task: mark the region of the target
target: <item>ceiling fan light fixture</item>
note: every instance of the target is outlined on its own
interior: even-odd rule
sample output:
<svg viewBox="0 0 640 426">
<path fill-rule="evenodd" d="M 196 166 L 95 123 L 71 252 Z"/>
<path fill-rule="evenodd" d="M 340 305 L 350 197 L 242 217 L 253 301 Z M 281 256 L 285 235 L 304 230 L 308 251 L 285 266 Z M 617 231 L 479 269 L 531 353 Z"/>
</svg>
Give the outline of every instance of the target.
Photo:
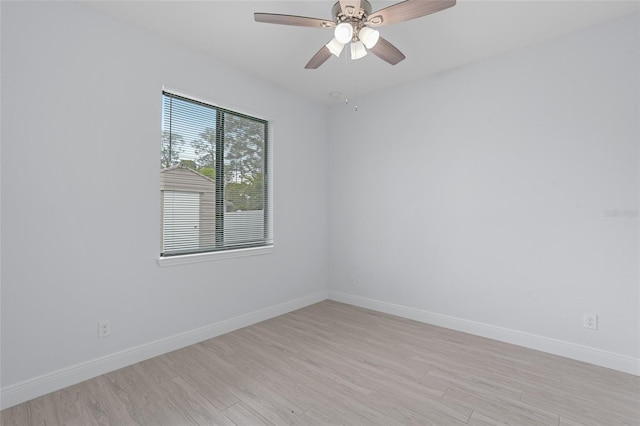
<svg viewBox="0 0 640 426">
<path fill-rule="evenodd" d="M 353 36 L 353 27 L 350 23 L 344 22 L 337 25 L 334 31 L 334 35 L 336 40 L 341 43 L 345 44 L 352 40 Z"/>
<path fill-rule="evenodd" d="M 353 42 L 352 42 L 350 46 L 351 52 L 351 58 L 352 60 L 356 60 L 361 58 L 367 55 L 367 51 L 363 42 L 358 40 L 359 41 Z"/>
<path fill-rule="evenodd" d="M 359 38 L 363 43 L 368 50 L 374 47 L 378 41 L 380 36 L 379 31 L 365 26 L 359 32 Z"/>
<path fill-rule="evenodd" d="M 343 49 L 345 44 L 340 42 L 335 38 L 333 38 L 326 46 L 332 54 L 336 56 L 337 57 L 339 57 Z"/>
<path fill-rule="evenodd" d="M 394 66 L 406 58 L 404 54 L 388 41 L 379 35 L 377 27 L 411 20 L 442 11 L 455 5 L 458 0 L 401 0 L 376 12 L 372 12 L 372 8 L 369 0 L 335 0 L 331 12 L 332 20 L 293 15 L 273 13 L 254 13 L 254 21 L 264 23 L 315 28 L 333 28 L 335 38 L 320 48 L 305 65 L 305 69 L 316 69 L 328 60 L 332 55 L 339 56 L 347 43 L 350 45 L 350 57 L 354 60 L 364 57 L 370 50 L 375 56 Z"/>
</svg>

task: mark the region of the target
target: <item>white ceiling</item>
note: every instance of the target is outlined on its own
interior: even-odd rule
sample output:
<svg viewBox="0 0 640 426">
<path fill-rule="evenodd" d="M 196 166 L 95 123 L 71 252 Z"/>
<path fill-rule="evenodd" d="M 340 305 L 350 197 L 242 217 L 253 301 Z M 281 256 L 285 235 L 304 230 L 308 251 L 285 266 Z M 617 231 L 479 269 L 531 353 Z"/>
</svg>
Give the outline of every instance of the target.
<svg viewBox="0 0 640 426">
<path fill-rule="evenodd" d="M 530 45 L 638 11 L 640 1 L 540 1 L 499 1 L 461 0 L 452 8 L 421 18 L 380 28 L 381 35 L 399 48 L 408 58 L 393 67 L 372 54 L 356 61 L 347 60 L 346 49 L 340 58 L 332 57 L 317 70 L 305 70 L 304 66 L 313 54 L 332 38 L 332 30 L 286 26 L 253 22 L 253 12 L 279 13 L 330 19 L 334 0 L 310 1 L 219 1 L 111 1 L 86 3 L 91 7 L 216 58 L 229 65 L 324 104 L 328 105 L 417 79 Z M 391 1 L 370 1 L 374 11 L 395 3 Z M 330 92 L 341 92 L 340 96 L 331 96 Z"/>
</svg>

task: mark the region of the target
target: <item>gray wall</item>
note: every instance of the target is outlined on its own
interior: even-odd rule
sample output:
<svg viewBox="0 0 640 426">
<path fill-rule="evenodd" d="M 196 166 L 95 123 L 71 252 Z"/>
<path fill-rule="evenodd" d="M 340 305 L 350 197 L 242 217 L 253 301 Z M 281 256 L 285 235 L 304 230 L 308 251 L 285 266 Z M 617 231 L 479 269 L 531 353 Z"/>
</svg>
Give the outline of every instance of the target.
<svg viewBox="0 0 640 426">
<path fill-rule="evenodd" d="M 638 368 L 639 338 L 638 200 L 639 196 L 639 27 L 636 15 L 358 100 L 358 112 L 341 106 L 331 109 L 331 131 L 330 283 L 333 296 L 374 306 L 403 307 L 471 324 L 514 330 L 522 336 L 532 335 L 623 356 Z M 600 328 L 597 332 L 583 328 L 582 313 L 600 314 Z M 618 210 L 623 216 L 614 217 L 609 213 Z"/>
<path fill-rule="evenodd" d="M 326 110 L 215 61 L 101 15 L 78 2 L 2 2 L 2 382 L 3 388 L 20 382 L 267 307 L 327 290 L 327 184 L 325 167 L 327 160 Z M 160 268 L 157 262 L 159 255 L 160 204 L 158 160 L 160 142 L 161 94 L 163 86 L 273 121 L 275 251 L 270 255 Z M 109 338 L 97 340 L 97 320 L 111 316 L 113 333 Z"/>
</svg>

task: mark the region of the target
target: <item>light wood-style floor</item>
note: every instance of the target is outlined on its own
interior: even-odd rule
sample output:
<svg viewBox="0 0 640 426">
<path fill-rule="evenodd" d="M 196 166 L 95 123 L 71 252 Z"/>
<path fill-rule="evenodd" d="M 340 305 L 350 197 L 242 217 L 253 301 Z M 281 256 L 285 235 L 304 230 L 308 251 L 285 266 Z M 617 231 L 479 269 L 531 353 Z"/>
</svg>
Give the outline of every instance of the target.
<svg viewBox="0 0 640 426">
<path fill-rule="evenodd" d="M 612 426 L 617 425 L 640 425 L 640 377 L 630 375 L 515 346 L 330 301 L 327 301 L 107 374 L 2 411 L 3 425 L 261 425 L 498 425 Z"/>
</svg>

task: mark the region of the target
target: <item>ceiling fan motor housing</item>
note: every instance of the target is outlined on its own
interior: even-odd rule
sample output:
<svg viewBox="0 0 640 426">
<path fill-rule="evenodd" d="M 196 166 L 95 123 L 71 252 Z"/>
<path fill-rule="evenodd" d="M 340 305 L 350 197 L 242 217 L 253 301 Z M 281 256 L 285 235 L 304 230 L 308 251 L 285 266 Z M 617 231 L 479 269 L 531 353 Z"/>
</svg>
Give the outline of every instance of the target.
<svg viewBox="0 0 640 426">
<path fill-rule="evenodd" d="M 332 9 L 332 15 L 337 25 L 344 22 L 350 22 L 354 28 L 354 34 L 357 35 L 359 29 L 363 27 L 367 18 L 371 13 L 372 10 L 371 5 L 367 0 L 361 0 L 359 10 L 349 6 L 345 7 L 347 11 L 343 12 L 340 2 L 335 3 Z"/>
</svg>

